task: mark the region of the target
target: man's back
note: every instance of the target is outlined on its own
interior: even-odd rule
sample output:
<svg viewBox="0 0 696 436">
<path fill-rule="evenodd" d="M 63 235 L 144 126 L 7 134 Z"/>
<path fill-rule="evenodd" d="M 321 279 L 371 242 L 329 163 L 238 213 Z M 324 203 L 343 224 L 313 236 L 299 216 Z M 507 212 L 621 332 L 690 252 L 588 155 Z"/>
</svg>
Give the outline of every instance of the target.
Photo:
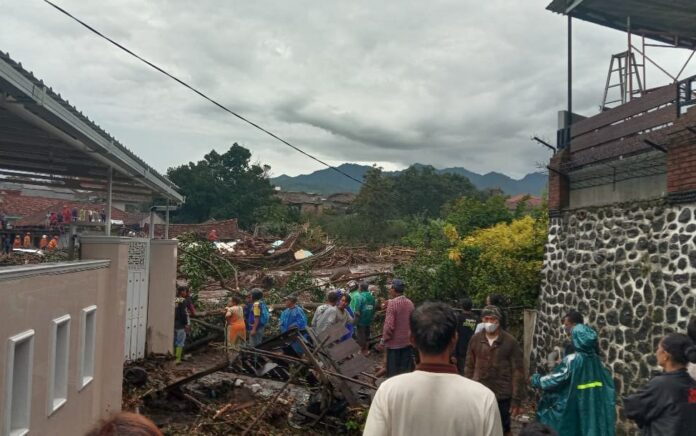
<svg viewBox="0 0 696 436">
<path fill-rule="evenodd" d="M 325 305 L 320 306 L 315 313 L 312 323 L 312 326 L 315 330 L 317 334 L 321 332 L 336 322 L 336 320 L 338 309 L 334 306 L 327 304 L 323 304 Z"/>
<path fill-rule="evenodd" d="M 371 325 L 374 317 L 375 307 L 375 298 L 371 293 L 367 292 L 362 292 L 360 296 L 360 303 L 359 307 L 360 317 L 358 321 L 359 325 L 363 326 L 367 326 Z"/>
<path fill-rule="evenodd" d="M 397 436 L 446 435 L 479 436 L 502 436 L 502 427 L 495 394 L 483 385 L 456 374 L 432 372 L 418 370 L 411 373 L 399 375 L 385 381 L 379 388 L 372 403 L 363 435 L 370 436 L 392 435 Z"/>
</svg>

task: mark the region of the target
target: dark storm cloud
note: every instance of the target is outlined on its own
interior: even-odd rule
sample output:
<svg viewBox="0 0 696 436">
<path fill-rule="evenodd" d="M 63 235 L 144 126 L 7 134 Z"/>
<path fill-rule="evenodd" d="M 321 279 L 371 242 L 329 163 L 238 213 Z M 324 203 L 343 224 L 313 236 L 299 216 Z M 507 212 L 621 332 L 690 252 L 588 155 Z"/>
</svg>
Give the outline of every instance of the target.
<svg viewBox="0 0 696 436">
<path fill-rule="evenodd" d="M 537 169 L 537 163 L 549 158 L 546 150 L 528 140 L 533 134 L 554 138 L 558 111 L 565 107 L 565 19 L 544 9 L 549 0 L 491 0 L 483 2 L 470 0 L 355 2 L 298 1 L 248 2 L 137 0 L 94 2 L 63 0 L 58 3 L 111 36 L 245 116 L 334 165 L 346 161 L 381 164 L 393 168 L 418 162 L 440 166 L 463 166 L 478 172 L 497 171 L 519 176 Z M 250 148 L 259 162 L 270 163 L 276 173 L 309 173 L 320 166 L 223 112 L 97 38 L 37 0 L 27 1 L 6 0 L 0 19 L 0 50 L 8 52 L 159 170 L 203 157 L 212 147 L 221 150 L 235 141 Z M 580 23 L 575 26 L 575 109 L 583 114 L 595 113 L 600 102 L 610 54 L 624 50 L 625 38 L 622 33 Z M 668 54 L 660 60 L 675 67 L 682 54 Z M 658 74 L 650 73 L 657 86 Z"/>
</svg>

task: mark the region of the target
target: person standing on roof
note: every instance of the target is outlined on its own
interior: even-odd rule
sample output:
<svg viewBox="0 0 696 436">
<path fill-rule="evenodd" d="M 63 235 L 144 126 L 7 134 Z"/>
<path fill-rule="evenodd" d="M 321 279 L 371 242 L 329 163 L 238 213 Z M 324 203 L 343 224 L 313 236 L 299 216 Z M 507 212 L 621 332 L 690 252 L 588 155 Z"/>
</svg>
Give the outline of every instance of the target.
<svg viewBox="0 0 696 436">
<path fill-rule="evenodd" d="M 409 323 L 410 316 L 414 309 L 414 303 L 404 295 L 405 289 L 405 283 L 399 278 L 393 280 L 389 290 L 390 299 L 387 305 L 386 312 L 381 341 L 378 347 L 380 349 L 386 349 L 387 353 L 386 377 L 392 377 L 396 375 L 413 371 L 414 363 L 414 354 L 410 339 L 411 333 Z"/>
<path fill-rule="evenodd" d="M 571 330 L 574 352 L 565 356 L 559 365 L 547 375 L 534 374 L 531 378 L 532 387 L 542 390 L 544 394 L 553 393 L 555 401 L 546 403 L 547 407 L 537 409 L 537 417 L 540 422 L 547 424 L 564 436 L 613 436 L 615 432 L 615 423 L 616 419 L 614 382 L 610 373 L 602 364 L 596 352 L 598 339 L 596 331 L 584 324 L 577 324 Z M 592 413 L 586 412 L 592 409 Z"/>
<path fill-rule="evenodd" d="M 63 208 L 61 216 L 62 216 L 63 222 L 64 223 L 66 224 L 71 222 L 71 212 L 67 205 L 64 205 Z"/>
<path fill-rule="evenodd" d="M 247 327 L 250 332 L 250 343 L 252 347 L 256 347 L 263 342 L 264 331 L 270 317 L 269 309 L 263 299 L 263 291 L 257 287 L 251 290 L 251 296 L 252 304 L 248 314 Z"/>
<path fill-rule="evenodd" d="M 216 229 L 212 229 L 209 233 L 208 235 L 208 239 L 210 242 L 214 242 L 219 241 L 219 238 Z"/>
<path fill-rule="evenodd" d="M 362 354 L 367 356 L 369 353 L 370 328 L 374 318 L 375 308 L 375 299 L 366 283 L 362 282 L 360 288 L 360 301 L 355 311 L 357 335 L 356 335 L 358 344 L 360 345 Z"/>
<path fill-rule="evenodd" d="M 484 325 L 484 331 L 474 335 L 469 342 L 466 358 L 464 376 L 473 380 L 480 382 L 492 390 L 496 395 L 505 436 L 511 434 L 511 415 L 516 416 L 520 414 L 521 403 L 524 396 L 525 373 L 522 350 L 514 337 L 501 328 L 500 321 L 502 317 L 499 309 L 495 306 L 486 306 L 482 312 L 482 318 Z"/>
</svg>

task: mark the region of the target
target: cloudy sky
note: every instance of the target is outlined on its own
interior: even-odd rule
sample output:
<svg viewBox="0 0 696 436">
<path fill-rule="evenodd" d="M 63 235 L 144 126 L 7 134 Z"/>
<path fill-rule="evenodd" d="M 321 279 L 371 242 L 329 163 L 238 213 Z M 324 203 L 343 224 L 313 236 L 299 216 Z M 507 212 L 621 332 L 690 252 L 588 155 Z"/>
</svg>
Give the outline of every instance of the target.
<svg viewBox="0 0 696 436">
<path fill-rule="evenodd" d="M 556 112 L 565 106 L 565 18 L 544 10 L 549 0 L 310 1 L 114 0 L 106 1 L 54 0 L 60 5 L 116 40 L 197 87 L 229 107 L 333 165 L 345 162 L 376 163 L 393 170 L 417 162 L 441 167 L 462 166 L 481 173 L 496 171 L 517 177 L 537 170 L 538 163 L 548 160 L 548 151 L 528 139 L 534 134 L 555 139 Z M 212 149 L 223 151 L 235 141 L 252 150 L 255 161 L 270 164 L 274 175 L 309 173 L 323 167 L 227 114 L 90 33 L 40 0 L 0 0 L 0 47 L 159 171 L 199 158 Z M 575 110 L 589 115 L 598 111 L 611 54 L 625 49 L 625 34 L 584 23 L 575 24 Z M 681 50 L 654 50 L 653 57 L 673 72 L 689 55 Z M 648 86 L 665 84 L 665 76 L 652 68 L 648 70 Z"/>
</svg>

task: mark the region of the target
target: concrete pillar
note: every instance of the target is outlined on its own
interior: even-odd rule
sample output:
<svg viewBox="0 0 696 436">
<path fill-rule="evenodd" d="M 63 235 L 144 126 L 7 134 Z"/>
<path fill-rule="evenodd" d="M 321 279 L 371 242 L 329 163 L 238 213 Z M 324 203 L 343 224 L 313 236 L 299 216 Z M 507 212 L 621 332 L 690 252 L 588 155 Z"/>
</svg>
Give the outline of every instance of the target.
<svg viewBox="0 0 696 436">
<path fill-rule="evenodd" d="M 146 349 L 147 353 L 160 353 L 164 354 L 173 352 L 174 328 L 174 312 L 176 288 L 177 260 L 177 240 L 150 240 L 149 292 L 148 297 L 147 335 Z"/>
<path fill-rule="evenodd" d="M 101 307 L 97 316 L 97 322 L 101 327 L 102 331 L 111 331 L 113 336 L 109 338 L 109 346 L 103 346 L 103 352 L 95 358 L 101 360 L 105 378 L 121 379 L 123 374 L 125 325 L 125 310 L 127 294 L 128 266 L 128 238 L 100 236 L 81 237 L 81 256 L 83 260 L 93 259 L 98 260 L 110 260 L 109 275 L 108 279 L 111 290 L 100 303 Z M 122 391 L 122 383 L 115 384 L 103 385 L 95 384 L 101 399 L 105 414 L 121 411 Z"/>
</svg>

